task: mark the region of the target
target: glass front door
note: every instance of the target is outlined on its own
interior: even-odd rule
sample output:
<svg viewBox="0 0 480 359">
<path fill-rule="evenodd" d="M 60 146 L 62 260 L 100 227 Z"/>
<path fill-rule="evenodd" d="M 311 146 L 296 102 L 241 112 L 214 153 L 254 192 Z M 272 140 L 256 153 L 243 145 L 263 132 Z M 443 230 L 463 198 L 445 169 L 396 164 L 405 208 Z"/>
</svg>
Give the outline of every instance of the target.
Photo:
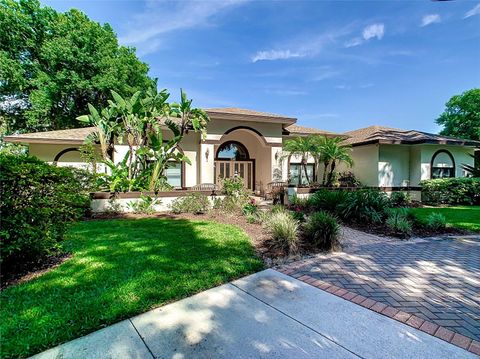
<svg viewBox="0 0 480 359">
<path fill-rule="evenodd" d="M 242 178 L 245 188 L 252 190 L 254 189 L 253 186 L 254 181 L 253 176 L 253 169 L 254 171 L 253 161 L 249 160 L 242 161 L 228 160 L 215 160 L 215 183 L 221 185 L 223 179 L 227 178 L 231 178 L 235 176 Z"/>
</svg>

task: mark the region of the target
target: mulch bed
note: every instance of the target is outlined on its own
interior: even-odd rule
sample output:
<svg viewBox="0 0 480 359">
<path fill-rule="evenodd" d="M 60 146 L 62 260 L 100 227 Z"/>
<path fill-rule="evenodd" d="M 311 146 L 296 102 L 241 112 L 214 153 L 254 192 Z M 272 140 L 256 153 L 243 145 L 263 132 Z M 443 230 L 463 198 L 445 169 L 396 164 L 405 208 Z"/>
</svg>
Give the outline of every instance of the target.
<svg viewBox="0 0 480 359">
<path fill-rule="evenodd" d="M 0 276 L 0 290 L 15 284 L 25 282 L 44 274 L 58 266 L 71 257 L 71 254 L 63 252 L 59 252 L 59 253 L 39 259 L 35 262 L 26 263 L 22 267 L 8 266 L 8 273 L 3 267 Z"/>
</svg>

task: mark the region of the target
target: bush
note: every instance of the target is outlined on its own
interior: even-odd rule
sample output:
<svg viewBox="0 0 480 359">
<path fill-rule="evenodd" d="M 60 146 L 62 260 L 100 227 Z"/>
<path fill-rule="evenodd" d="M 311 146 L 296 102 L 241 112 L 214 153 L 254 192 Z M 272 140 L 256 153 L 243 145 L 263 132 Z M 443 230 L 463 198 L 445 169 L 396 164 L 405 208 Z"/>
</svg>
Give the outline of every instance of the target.
<svg viewBox="0 0 480 359">
<path fill-rule="evenodd" d="M 345 199 L 338 206 L 337 211 L 342 219 L 346 221 L 354 221 L 372 223 L 380 222 L 385 217 L 385 212 L 391 205 L 388 197 L 384 192 L 376 190 L 357 190 L 359 191 L 348 192 Z"/>
<path fill-rule="evenodd" d="M 23 155 L 19 156 L 0 154 L 0 199 L 1 227 L 0 234 L 1 240 L 0 259 L 3 269 L 10 271 L 12 263 L 19 267 L 34 261 L 38 261 L 44 256 L 51 254 L 58 248 L 69 223 L 82 217 L 90 210 L 90 196 L 74 174 L 74 170 L 66 167 L 58 167 L 48 164 L 33 157 Z"/>
<path fill-rule="evenodd" d="M 258 212 L 258 207 L 256 204 L 254 199 L 252 197 L 249 202 L 244 205 L 242 211 L 244 215 L 253 215 Z"/>
<path fill-rule="evenodd" d="M 212 206 L 208 196 L 198 193 L 192 193 L 185 197 L 179 198 L 173 201 L 170 206 L 172 212 L 177 214 L 184 213 L 203 214 L 209 211 Z"/>
<path fill-rule="evenodd" d="M 308 241 L 312 243 L 316 248 L 324 250 L 333 250 L 338 244 L 338 237 L 340 228 L 335 217 L 325 211 L 319 211 L 321 212 L 316 212 L 309 216 L 304 226 L 304 233 Z"/>
<path fill-rule="evenodd" d="M 426 219 L 425 222 L 426 227 L 433 230 L 437 231 L 444 230 L 446 227 L 447 222 L 445 216 L 440 213 L 436 212 L 432 212 L 434 213 L 429 214 Z"/>
<path fill-rule="evenodd" d="M 391 205 L 394 207 L 403 207 L 408 206 L 410 205 L 412 201 L 410 196 L 408 192 L 398 191 L 394 192 L 391 193 L 390 199 Z"/>
<path fill-rule="evenodd" d="M 282 211 L 278 210 L 271 213 L 264 221 L 264 224 L 271 234 L 272 238 L 272 246 L 277 249 L 279 249 L 287 253 L 294 253 L 298 251 L 298 242 L 299 244 L 298 234 L 299 222 L 293 218 L 291 214 L 287 211 Z"/>
<path fill-rule="evenodd" d="M 343 172 L 338 175 L 338 179 L 337 180 L 339 184 L 340 187 L 359 187 L 363 184 L 358 180 L 353 172 L 349 171 L 346 172 Z"/>
<path fill-rule="evenodd" d="M 422 190 L 422 201 L 431 204 L 466 204 L 464 205 L 480 204 L 480 178 L 466 178 L 457 178 L 435 179 L 423 181 L 421 182 Z"/>
<path fill-rule="evenodd" d="M 336 213 L 338 209 L 338 206 L 345 202 L 349 192 L 342 190 L 335 191 L 327 190 L 321 190 L 316 192 L 309 198 L 307 203 L 308 207 L 313 209 L 317 211 L 324 210 L 328 211 L 332 213 Z"/>
<path fill-rule="evenodd" d="M 389 212 L 386 222 L 387 227 L 397 235 L 405 236 L 409 236 L 412 232 L 412 224 L 405 214 L 408 212 L 401 210 L 394 210 Z"/>
<path fill-rule="evenodd" d="M 136 201 L 133 201 L 129 202 L 128 206 L 134 213 L 138 213 L 149 214 L 155 213 L 155 206 L 161 204 L 161 200 L 156 199 L 150 196 L 148 196 L 141 194 L 140 199 Z"/>
</svg>

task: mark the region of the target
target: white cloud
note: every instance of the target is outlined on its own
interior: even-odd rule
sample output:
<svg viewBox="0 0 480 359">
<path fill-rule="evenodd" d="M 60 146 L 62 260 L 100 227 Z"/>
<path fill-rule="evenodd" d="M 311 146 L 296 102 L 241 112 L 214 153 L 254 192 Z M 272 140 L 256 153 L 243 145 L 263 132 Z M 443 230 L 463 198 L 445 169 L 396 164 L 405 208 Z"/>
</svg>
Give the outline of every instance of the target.
<svg viewBox="0 0 480 359">
<path fill-rule="evenodd" d="M 286 59 L 293 58 L 303 57 L 306 55 L 299 52 L 295 52 L 290 50 L 268 50 L 266 51 L 258 51 L 251 59 L 252 62 L 262 61 L 271 60 L 269 61 L 276 60 Z"/>
<path fill-rule="evenodd" d="M 365 40 L 368 40 L 376 37 L 378 40 L 382 39 L 384 35 L 385 27 L 383 23 L 376 23 L 378 24 L 373 24 L 368 26 L 364 28 L 362 35 Z"/>
<path fill-rule="evenodd" d="M 362 33 L 362 37 L 355 37 L 349 40 L 344 43 L 344 47 L 348 48 L 358 46 L 363 44 L 371 39 L 377 38 L 379 40 L 383 38 L 385 31 L 385 25 L 382 23 L 378 23 L 369 25 L 364 28 Z"/>
<path fill-rule="evenodd" d="M 359 46 L 360 45 L 364 42 L 363 41 L 361 38 L 357 37 L 345 42 L 344 46 L 348 48 L 351 47 Z"/>
<path fill-rule="evenodd" d="M 439 23 L 441 22 L 441 18 L 440 15 L 436 14 L 429 14 L 422 17 L 421 27 L 424 27 L 430 25 L 430 24 Z"/>
<path fill-rule="evenodd" d="M 191 1 L 175 2 L 168 2 L 148 1 L 146 7 L 143 12 L 133 15 L 131 21 L 126 24 L 127 32 L 119 37 L 119 42 L 124 45 L 133 46 L 137 47 L 137 52 L 140 56 L 156 51 L 162 43 L 162 37 L 171 32 L 179 30 L 195 28 L 203 26 L 211 26 L 212 20 L 214 16 L 235 6 L 245 2 L 244 0 L 226 0 L 221 2 L 206 1 L 206 2 Z"/>
<path fill-rule="evenodd" d="M 464 19 L 480 14 L 480 4 L 477 4 L 476 6 L 471 9 L 467 12 L 465 14 Z"/>
</svg>

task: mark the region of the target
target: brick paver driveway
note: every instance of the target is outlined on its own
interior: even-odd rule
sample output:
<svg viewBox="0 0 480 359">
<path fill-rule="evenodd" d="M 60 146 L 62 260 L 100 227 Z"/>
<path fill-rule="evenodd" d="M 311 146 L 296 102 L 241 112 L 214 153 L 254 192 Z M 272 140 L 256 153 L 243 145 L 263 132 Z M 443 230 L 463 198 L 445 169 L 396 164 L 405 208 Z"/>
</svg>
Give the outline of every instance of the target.
<svg viewBox="0 0 480 359">
<path fill-rule="evenodd" d="M 359 244 L 348 245 L 343 252 L 319 256 L 290 264 L 287 268 L 296 270 L 293 275 L 305 274 L 399 309 L 474 339 L 480 340 L 480 240 L 471 238 L 461 240 L 457 239 L 437 239 L 404 241 L 390 240 L 347 229 L 350 244 L 357 236 Z"/>
</svg>

